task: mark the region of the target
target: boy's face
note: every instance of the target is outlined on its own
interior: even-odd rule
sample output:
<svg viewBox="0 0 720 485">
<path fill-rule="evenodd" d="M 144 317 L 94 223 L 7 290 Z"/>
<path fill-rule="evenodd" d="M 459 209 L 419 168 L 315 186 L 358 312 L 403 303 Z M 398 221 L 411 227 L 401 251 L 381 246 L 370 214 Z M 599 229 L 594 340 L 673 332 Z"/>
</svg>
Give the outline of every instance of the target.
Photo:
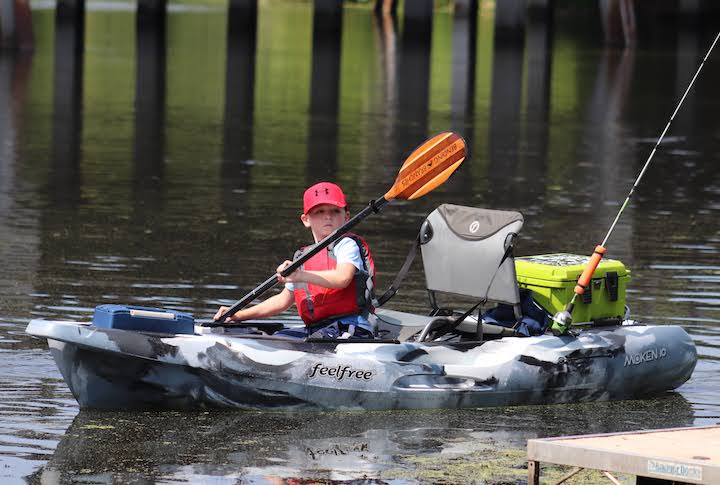
<svg viewBox="0 0 720 485">
<path fill-rule="evenodd" d="M 340 227 L 349 219 L 349 215 L 346 209 L 329 204 L 320 204 L 311 209 L 307 214 L 301 214 L 301 220 L 306 228 L 310 228 L 316 241 L 323 239 Z"/>
</svg>

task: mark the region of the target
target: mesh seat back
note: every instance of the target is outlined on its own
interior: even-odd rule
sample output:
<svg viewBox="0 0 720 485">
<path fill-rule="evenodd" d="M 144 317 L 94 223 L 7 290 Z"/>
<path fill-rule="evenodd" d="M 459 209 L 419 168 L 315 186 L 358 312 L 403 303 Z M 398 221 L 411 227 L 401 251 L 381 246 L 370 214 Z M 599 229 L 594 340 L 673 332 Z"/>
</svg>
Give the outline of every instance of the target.
<svg viewBox="0 0 720 485">
<path fill-rule="evenodd" d="M 449 293 L 515 305 L 520 301 L 514 262 L 512 255 L 502 261 L 508 247 L 523 225 L 523 217 L 519 212 L 481 209 L 444 203 L 428 216 L 421 231 L 421 249 L 428 290 Z"/>
</svg>

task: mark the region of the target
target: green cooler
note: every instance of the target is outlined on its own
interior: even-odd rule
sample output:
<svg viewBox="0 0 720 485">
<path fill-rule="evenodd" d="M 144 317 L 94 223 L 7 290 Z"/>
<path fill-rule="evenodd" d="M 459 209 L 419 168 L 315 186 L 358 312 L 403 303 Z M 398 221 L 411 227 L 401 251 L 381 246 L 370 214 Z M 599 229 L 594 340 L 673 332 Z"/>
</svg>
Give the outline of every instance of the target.
<svg viewBox="0 0 720 485">
<path fill-rule="evenodd" d="M 520 288 L 526 288 L 532 290 L 535 301 L 552 315 L 564 309 L 572 298 L 574 288 L 589 259 L 585 256 L 562 253 L 541 255 L 515 258 L 517 277 Z M 630 276 L 630 271 L 626 269 L 622 262 L 603 258 L 592 277 L 592 283 L 583 295 L 578 296 L 572 314 L 573 323 L 577 324 L 591 322 L 602 325 L 616 322 L 622 319 L 625 313 L 626 289 Z"/>
</svg>

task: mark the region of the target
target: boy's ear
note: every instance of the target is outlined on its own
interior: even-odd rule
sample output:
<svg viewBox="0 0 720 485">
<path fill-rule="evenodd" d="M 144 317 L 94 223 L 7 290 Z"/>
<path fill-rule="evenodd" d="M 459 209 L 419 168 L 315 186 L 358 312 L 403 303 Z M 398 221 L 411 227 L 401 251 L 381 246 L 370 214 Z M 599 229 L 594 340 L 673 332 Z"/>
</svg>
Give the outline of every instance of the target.
<svg viewBox="0 0 720 485">
<path fill-rule="evenodd" d="M 301 221 L 306 228 L 310 228 L 310 223 L 308 215 L 303 213 L 300 216 Z"/>
</svg>

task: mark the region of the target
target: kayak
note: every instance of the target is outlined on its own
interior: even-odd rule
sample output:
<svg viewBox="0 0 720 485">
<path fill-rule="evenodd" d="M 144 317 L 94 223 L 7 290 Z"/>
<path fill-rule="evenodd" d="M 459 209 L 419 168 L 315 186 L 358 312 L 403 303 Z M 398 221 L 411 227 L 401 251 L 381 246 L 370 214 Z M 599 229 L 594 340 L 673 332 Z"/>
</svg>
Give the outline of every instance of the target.
<svg viewBox="0 0 720 485">
<path fill-rule="evenodd" d="M 87 323 L 33 320 L 26 331 L 46 340 L 65 381 L 82 408 L 117 409 L 146 408 L 177 409 L 219 407 L 262 410 L 391 409 L 456 408 L 561 403 L 643 397 L 677 388 L 689 378 L 696 364 L 696 350 L 688 334 L 678 326 L 628 324 L 609 329 L 591 329 L 567 336 L 502 337 L 479 344 L 422 342 L 313 341 L 239 333 L 227 328 L 209 330 L 198 326 L 194 335 L 167 335 L 148 332 L 99 328 Z M 395 311 L 378 310 L 382 318 L 402 327 L 404 318 L 416 324 L 418 316 Z"/>
<path fill-rule="evenodd" d="M 641 324 L 629 318 L 624 296 L 630 273 L 620 263 L 609 260 L 600 264 L 590 286 L 592 295 L 578 302 L 575 325 L 569 333 L 557 336 L 547 332 L 553 310 L 562 307 L 585 261 L 579 256 L 561 253 L 520 258 L 512 256 L 512 241 L 523 225 L 520 213 L 444 205 L 429 214 L 418 235 L 432 310 L 430 315 L 420 315 L 379 307 L 371 318 L 377 330 L 375 339 L 294 338 L 272 335 L 284 323 L 260 321 L 231 326 L 210 327 L 196 324 L 192 317 L 171 310 L 105 305 L 97 308 L 92 322 L 31 320 L 26 332 L 46 341 L 64 379 L 81 408 L 112 409 L 162 408 L 183 409 L 216 407 L 255 410 L 369 410 L 451 408 L 545 404 L 637 398 L 656 395 L 678 388 L 691 377 L 698 356 L 693 341 L 681 326 Z M 439 303 L 439 296 L 447 293 L 481 301 L 469 311 L 449 310 Z"/>
</svg>

